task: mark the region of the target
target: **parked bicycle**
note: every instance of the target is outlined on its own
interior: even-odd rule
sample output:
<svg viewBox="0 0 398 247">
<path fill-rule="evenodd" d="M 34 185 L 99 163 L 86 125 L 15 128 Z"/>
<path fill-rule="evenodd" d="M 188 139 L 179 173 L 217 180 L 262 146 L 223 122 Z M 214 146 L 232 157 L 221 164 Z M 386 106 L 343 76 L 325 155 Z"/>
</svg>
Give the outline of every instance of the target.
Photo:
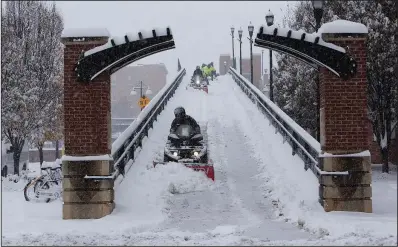
<svg viewBox="0 0 398 247">
<path fill-rule="evenodd" d="M 62 170 L 60 166 L 56 167 L 41 167 L 41 175 L 37 177 L 32 180 L 25 186 L 24 191 L 24 196 L 26 201 L 30 201 L 34 200 L 39 201 L 43 201 L 47 203 L 51 201 L 62 197 Z"/>
</svg>

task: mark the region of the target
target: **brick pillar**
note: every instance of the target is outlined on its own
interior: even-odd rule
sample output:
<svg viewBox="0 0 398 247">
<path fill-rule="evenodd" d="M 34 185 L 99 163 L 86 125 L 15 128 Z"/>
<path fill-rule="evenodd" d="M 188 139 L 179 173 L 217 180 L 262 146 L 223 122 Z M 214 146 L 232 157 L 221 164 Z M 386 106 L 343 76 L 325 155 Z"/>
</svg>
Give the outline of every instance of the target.
<svg viewBox="0 0 398 247">
<path fill-rule="evenodd" d="M 78 82 L 75 68 L 80 54 L 95 47 L 106 43 L 109 37 L 63 37 L 62 41 L 65 46 L 64 53 L 64 126 L 65 156 L 63 156 L 63 219 L 91 219 L 100 218 L 111 213 L 114 208 L 114 201 L 113 180 L 96 181 L 84 179 L 85 175 L 108 176 L 113 172 L 112 160 L 106 157 L 111 155 L 111 116 L 110 75 L 105 73 L 88 83 Z"/>
<path fill-rule="evenodd" d="M 341 79 L 325 68 L 321 68 L 320 77 L 320 116 L 321 146 L 322 152 L 327 154 L 320 155 L 320 168 L 324 171 L 349 171 L 350 176 L 322 176 L 320 180 L 320 201 L 326 211 L 349 211 L 372 212 L 371 163 L 369 150 L 371 130 L 367 116 L 367 90 L 366 67 L 366 40 L 367 34 L 324 34 L 322 38 L 326 41 L 344 48 L 357 61 L 357 72 L 355 76 L 347 80 Z"/>
</svg>

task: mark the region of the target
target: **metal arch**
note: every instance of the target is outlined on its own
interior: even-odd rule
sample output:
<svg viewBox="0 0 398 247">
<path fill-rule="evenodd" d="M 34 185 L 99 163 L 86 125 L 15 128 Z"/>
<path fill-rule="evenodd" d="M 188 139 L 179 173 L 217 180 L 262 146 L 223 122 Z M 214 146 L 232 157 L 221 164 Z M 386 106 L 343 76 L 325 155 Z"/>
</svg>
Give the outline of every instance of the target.
<svg viewBox="0 0 398 247">
<path fill-rule="evenodd" d="M 338 76 L 346 80 L 354 76 L 357 71 L 357 65 L 355 60 L 346 53 L 324 46 L 318 44 L 319 38 L 317 37 L 314 43 L 308 41 L 302 40 L 306 36 L 302 34 L 302 39 L 296 39 L 277 35 L 278 28 L 275 28 L 273 34 L 264 34 L 262 27 L 255 40 L 255 46 L 269 49 L 284 53 L 294 57 L 308 64 L 313 67 L 321 66 L 326 68 Z"/>
<path fill-rule="evenodd" d="M 155 30 L 152 30 L 153 37 L 143 39 L 141 33 L 138 34 L 140 38 L 139 40 L 129 41 L 126 35 L 125 37 L 126 43 L 118 45 L 115 45 L 113 40 L 111 40 L 112 47 L 103 50 L 86 56 L 82 55 L 76 65 L 75 70 L 77 74 L 77 80 L 80 82 L 89 82 L 93 80 L 97 77 L 106 72 L 111 74 L 133 62 L 143 58 L 157 53 L 175 48 L 175 43 L 169 28 L 167 28 L 167 35 L 157 36 Z"/>
</svg>

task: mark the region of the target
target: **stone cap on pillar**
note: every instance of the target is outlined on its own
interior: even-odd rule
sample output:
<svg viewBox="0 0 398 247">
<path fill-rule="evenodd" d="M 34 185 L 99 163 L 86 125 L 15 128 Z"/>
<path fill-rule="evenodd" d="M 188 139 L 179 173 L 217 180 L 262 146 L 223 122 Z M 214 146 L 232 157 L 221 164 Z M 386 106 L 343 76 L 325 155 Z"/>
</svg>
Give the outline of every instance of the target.
<svg viewBox="0 0 398 247">
<path fill-rule="evenodd" d="M 64 29 L 61 35 L 61 40 L 63 44 L 70 43 L 83 42 L 88 43 L 86 42 L 95 43 L 102 43 L 107 42 L 110 36 L 110 35 L 109 31 L 105 28 L 73 28 L 69 29 Z"/>
<path fill-rule="evenodd" d="M 363 24 L 355 22 L 353 22 L 345 20 L 337 20 L 323 24 L 319 29 L 317 32 L 321 34 L 323 39 L 338 38 L 364 38 L 367 36 L 368 32 L 368 28 Z"/>
</svg>

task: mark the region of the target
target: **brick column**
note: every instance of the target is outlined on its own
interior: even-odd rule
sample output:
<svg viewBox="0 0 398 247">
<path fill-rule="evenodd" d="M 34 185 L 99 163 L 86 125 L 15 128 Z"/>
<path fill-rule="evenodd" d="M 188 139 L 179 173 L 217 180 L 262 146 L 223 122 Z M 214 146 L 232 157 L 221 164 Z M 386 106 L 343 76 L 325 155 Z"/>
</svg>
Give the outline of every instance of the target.
<svg viewBox="0 0 398 247">
<path fill-rule="evenodd" d="M 349 171 L 350 176 L 322 176 L 320 180 L 320 201 L 326 211 L 349 211 L 372 212 L 371 189 L 371 164 L 369 151 L 371 130 L 367 116 L 367 90 L 366 67 L 366 40 L 367 34 L 324 34 L 322 38 L 328 42 L 344 48 L 357 61 L 357 72 L 355 76 L 347 80 L 341 79 L 325 68 L 321 68 L 320 77 L 320 114 L 321 148 L 324 154 L 319 156 L 320 168 L 324 171 Z"/>
<path fill-rule="evenodd" d="M 110 75 L 105 73 L 88 83 L 78 82 L 75 67 L 81 53 L 107 42 L 108 37 L 67 37 L 63 36 L 62 41 L 65 46 L 64 53 L 64 126 L 65 156 L 63 156 L 63 219 L 87 219 L 100 218 L 111 213 L 114 208 L 114 201 L 113 181 L 95 181 L 84 179 L 86 175 L 108 176 L 113 172 L 112 160 L 105 155 L 111 156 L 111 122 Z"/>
</svg>

